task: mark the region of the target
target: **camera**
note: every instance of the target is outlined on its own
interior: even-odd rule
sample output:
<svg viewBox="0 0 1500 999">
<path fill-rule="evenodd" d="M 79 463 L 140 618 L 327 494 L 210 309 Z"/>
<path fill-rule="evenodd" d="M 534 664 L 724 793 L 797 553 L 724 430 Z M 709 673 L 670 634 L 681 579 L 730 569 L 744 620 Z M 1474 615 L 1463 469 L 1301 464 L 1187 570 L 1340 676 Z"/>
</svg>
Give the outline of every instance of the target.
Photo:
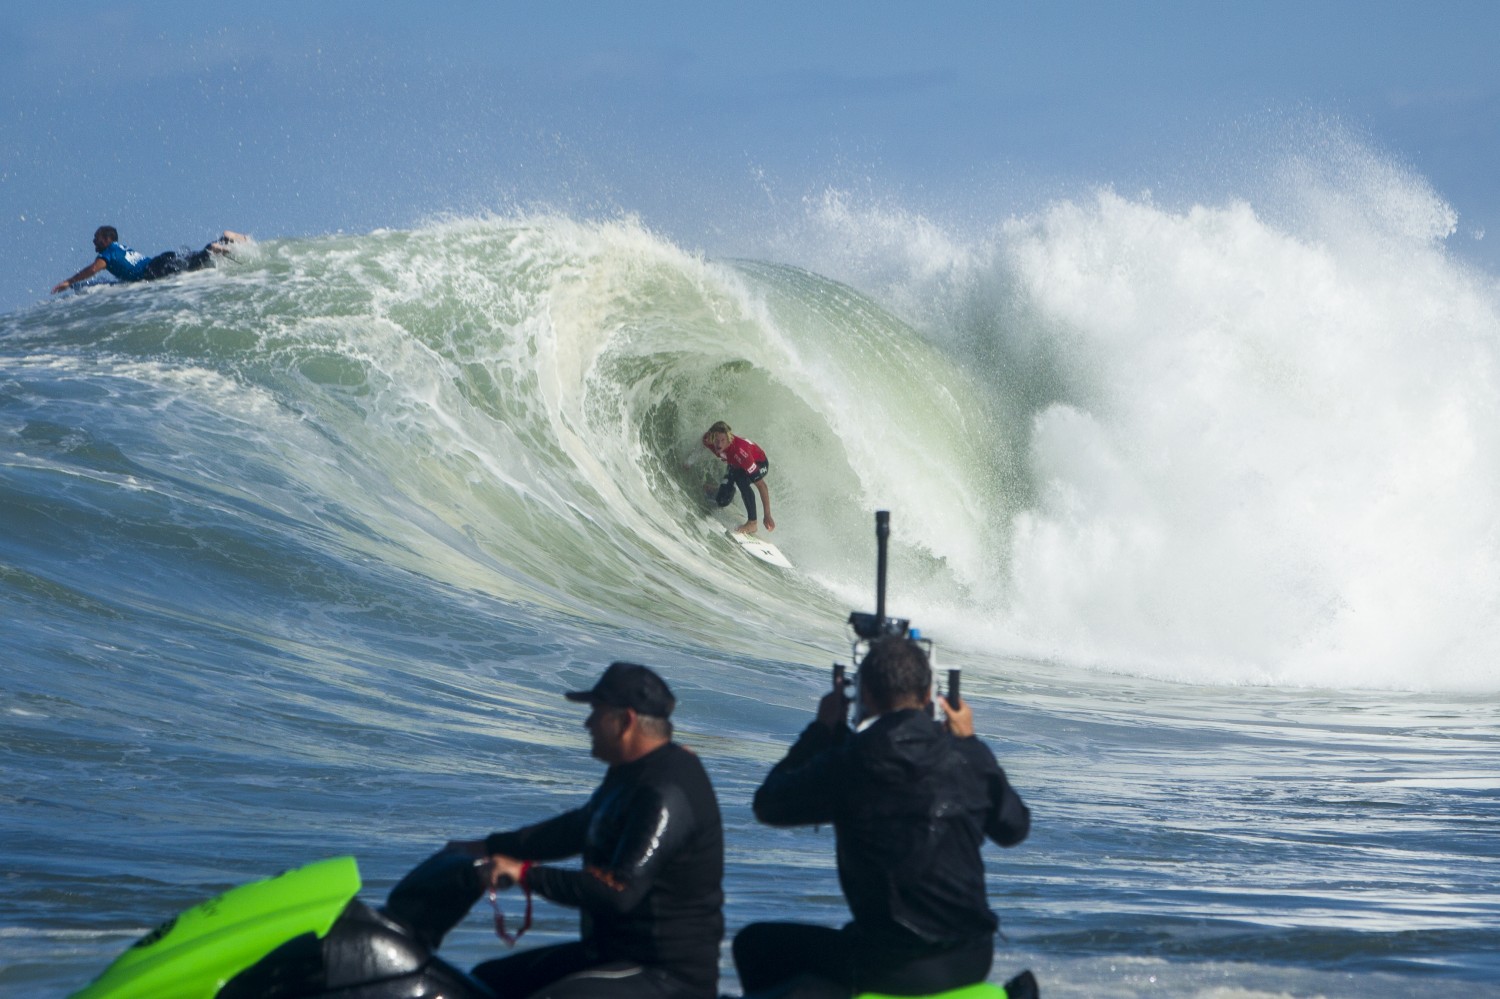
<svg viewBox="0 0 1500 999">
<path fill-rule="evenodd" d="M 885 599 L 889 529 L 889 511 L 876 511 L 877 562 L 876 609 L 873 613 L 852 611 L 847 622 L 853 636 L 851 643 L 851 663 L 857 664 L 863 661 L 872 642 L 883 637 L 906 637 L 921 645 L 932 670 L 931 710 L 935 721 L 944 722 L 944 714 L 937 702 L 937 671 L 935 667 L 935 648 L 932 641 L 923 637 L 917 629 L 911 628 L 909 619 L 888 617 L 885 613 Z M 851 699 L 855 706 L 854 724 L 858 727 L 862 719 L 862 705 L 859 693 L 857 670 L 852 678 L 847 676 L 848 667 L 836 662 L 833 666 L 834 690 L 847 691 L 852 687 Z M 951 668 L 948 672 L 948 702 L 955 707 L 959 704 L 960 670 Z"/>
</svg>

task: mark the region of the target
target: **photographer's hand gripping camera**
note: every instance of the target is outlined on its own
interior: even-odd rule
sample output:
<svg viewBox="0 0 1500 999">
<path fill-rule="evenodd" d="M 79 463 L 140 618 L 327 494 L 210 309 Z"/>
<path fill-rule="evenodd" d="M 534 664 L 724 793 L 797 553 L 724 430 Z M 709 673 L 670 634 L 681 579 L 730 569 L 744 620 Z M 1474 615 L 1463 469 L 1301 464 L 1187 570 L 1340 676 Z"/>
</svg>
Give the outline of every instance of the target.
<svg viewBox="0 0 1500 999">
<path fill-rule="evenodd" d="M 875 513 L 877 552 L 876 608 L 873 613 L 852 611 L 847 622 L 852 632 L 851 645 L 851 664 L 862 663 L 872 641 L 885 636 L 906 637 L 922 645 L 930 664 L 934 666 L 933 712 L 936 720 L 943 720 L 943 713 L 936 703 L 936 684 L 935 649 L 931 640 L 922 637 L 918 629 L 911 628 L 909 619 L 888 617 L 885 613 L 890 511 L 880 510 Z M 852 700 L 855 705 L 855 725 L 859 724 L 861 711 L 857 671 L 851 681 L 846 675 L 847 665 L 836 662 L 833 666 L 833 683 L 835 691 L 844 692 L 848 687 L 853 686 Z M 956 709 L 960 702 L 960 669 L 948 669 L 947 702 Z"/>
</svg>

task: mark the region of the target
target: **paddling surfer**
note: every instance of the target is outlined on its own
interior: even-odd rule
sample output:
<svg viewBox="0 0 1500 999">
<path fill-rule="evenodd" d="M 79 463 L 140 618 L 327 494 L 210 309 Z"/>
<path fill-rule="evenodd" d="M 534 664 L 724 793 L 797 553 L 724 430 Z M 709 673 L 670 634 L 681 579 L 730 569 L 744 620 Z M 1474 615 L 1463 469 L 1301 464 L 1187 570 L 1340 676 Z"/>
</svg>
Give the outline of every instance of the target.
<svg viewBox="0 0 1500 999">
<path fill-rule="evenodd" d="M 775 531 L 775 521 L 771 514 L 770 492 L 765 480 L 769 470 L 768 460 L 763 449 L 748 439 L 735 436 L 727 423 L 721 420 L 713 424 L 703 435 L 701 443 L 728 465 L 727 473 L 714 498 L 719 507 L 729 506 L 737 487 L 746 510 L 747 521 L 736 529 L 734 533 L 755 534 L 759 524 L 756 497 L 758 491 L 765 513 L 764 522 L 768 531 Z"/>
<path fill-rule="evenodd" d="M 116 227 L 106 225 L 98 228 L 93 237 L 93 245 L 97 255 L 92 263 L 52 288 L 53 295 L 92 278 L 107 269 L 120 282 L 152 281 L 183 272 L 198 270 L 211 265 L 215 256 L 229 254 L 231 244 L 248 241 L 248 237 L 241 233 L 225 230 L 219 239 L 208 244 L 201 250 L 182 256 L 173 251 L 167 251 L 150 258 L 120 243 Z"/>
</svg>

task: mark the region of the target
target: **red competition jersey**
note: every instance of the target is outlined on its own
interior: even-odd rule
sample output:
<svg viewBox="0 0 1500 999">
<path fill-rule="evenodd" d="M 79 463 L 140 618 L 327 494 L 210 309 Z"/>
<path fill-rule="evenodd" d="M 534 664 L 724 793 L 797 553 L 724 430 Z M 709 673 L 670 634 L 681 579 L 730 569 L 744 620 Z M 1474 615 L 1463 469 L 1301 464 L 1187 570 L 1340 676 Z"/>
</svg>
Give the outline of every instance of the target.
<svg viewBox="0 0 1500 999">
<path fill-rule="evenodd" d="M 767 459 L 763 449 L 750 440 L 739 437 L 732 437 L 730 444 L 722 450 L 714 448 L 705 441 L 705 445 L 727 463 L 753 475 Z"/>
</svg>

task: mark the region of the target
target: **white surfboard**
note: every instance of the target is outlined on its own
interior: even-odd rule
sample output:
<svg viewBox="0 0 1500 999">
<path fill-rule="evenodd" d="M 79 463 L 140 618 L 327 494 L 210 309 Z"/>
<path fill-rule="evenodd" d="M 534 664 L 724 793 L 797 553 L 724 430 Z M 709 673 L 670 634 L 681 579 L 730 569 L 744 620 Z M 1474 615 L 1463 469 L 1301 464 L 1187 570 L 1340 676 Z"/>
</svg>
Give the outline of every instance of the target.
<svg viewBox="0 0 1500 999">
<path fill-rule="evenodd" d="M 738 533 L 730 529 L 726 533 L 729 538 L 743 548 L 747 553 L 764 562 L 783 568 L 793 568 L 792 564 L 776 545 L 756 535 Z"/>
</svg>

